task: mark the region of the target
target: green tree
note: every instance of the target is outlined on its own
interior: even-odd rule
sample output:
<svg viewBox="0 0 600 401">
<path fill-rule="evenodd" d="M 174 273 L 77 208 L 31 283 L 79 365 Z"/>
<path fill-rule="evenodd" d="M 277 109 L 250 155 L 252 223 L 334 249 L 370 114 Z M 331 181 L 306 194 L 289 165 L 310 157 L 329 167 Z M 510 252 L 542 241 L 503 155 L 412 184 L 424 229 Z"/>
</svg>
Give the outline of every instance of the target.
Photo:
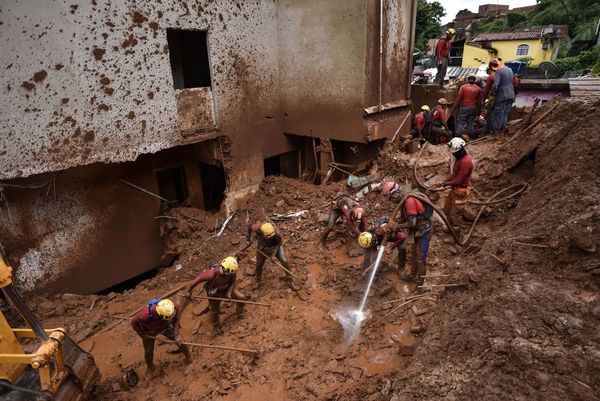
<svg viewBox="0 0 600 401">
<path fill-rule="evenodd" d="M 425 53 L 428 51 L 428 40 L 430 39 L 439 37 L 441 33 L 441 26 L 440 22 L 442 17 L 446 14 L 442 5 L 437 1 L 433 1 L 429 3 L 425 0 L 417 0 L 417 9 L 415 35 L 415 49 Z"/>
</svg>

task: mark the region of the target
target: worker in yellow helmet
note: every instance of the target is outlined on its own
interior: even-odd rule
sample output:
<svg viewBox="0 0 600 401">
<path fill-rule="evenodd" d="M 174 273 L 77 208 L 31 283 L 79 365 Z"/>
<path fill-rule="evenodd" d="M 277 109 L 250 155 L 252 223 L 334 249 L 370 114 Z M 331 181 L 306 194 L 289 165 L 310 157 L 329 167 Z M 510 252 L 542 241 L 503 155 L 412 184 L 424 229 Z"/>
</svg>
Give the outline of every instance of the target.
<svg viewBox="0 0 600 401">
<path fill-rule="evenodd" d="M 168 299 L 152 299 L 141 309 L 136 314 L 131 320 L 131 325 L 134 330 L 142 339 L 144 350 L 144 355 L 149 374 L 152 374 L 155 370 L 153 363 L 155 337 L 161 334 L 165 336 L 168 340 L 176 341 L 179 348 L 184 355 L 186 363 L 191 362 L 191 356 L 187 346 L 180 343 L 184 341 L 179 334 L 180 328 L 180 316 L 178 312 L 178 304 Z"/>
<path fill-rule="evenodd" d="M 425 138 L 426 116 L 430 111 L 430 107 L 427 105 L 422 105 L 419 111 L 420 112 L 416 112 L 413 123 L 412 136 L 414 139 L 418 139 L 422 143 L 429 138 Z"/>
<path fill-rule="evenodd" d="M 282 245 L 282 235 L 272 222 L 259 222 L 248 226 L 246 236 L 246 240 L 249 245 L 252 241 L 252 234 L 255 234 L 258 244 L 257 244 L 256 267 L 255 273 L 256 281 L 256 288 L 261 287 L 263 267 L 267 257 L 276 257 L 284 268 L 291 270 Z M 286 279 L 288 283 L 295 291 L 300 288 L 291 280 L 292 276 L 286 273 Z"/>
<path fill-rule="evenodd" d="M 452 40 L 456 34 L 456 30 L 453 28 L 449 28 L 446 32 L 445 36 L 443 36 L 439 39 L 437 43 L 435 52 L 435 56 L 437 63 L 437 73 L 435 78 L 433 82 L 438 85 L 443 86 L 445 77 L 447 73 L 448 64 L 449 64 L 450 51 L 452 44 Z"/>
<path fill-rule="evenodd" d="M 215 263 L 207 270 L 194 279 L 186 288 L 187 296 L 189 299 L 194 288 L 199 284 L 204 282 L 207 295 L 210 297 L 235 299 L 238 300 L 248 300 L 249 298 L 236 289 L 236 273 L 238 269 L 238 263 L 236 257 L 232 256 L 227 256 L 219 263 Z M 223 332 L 219 317 L 221 301 L 210 299 L 208 309 L 210 312 L 210 318 L 215 334 L 223 334 Z M 244 303 L 236 303 L 238 318 L 243 318 L 244 310 Z"/>
<path fill-rule="evenodd" d="M 361 247 L 366 250 L 364 256 L 362 268 L 367 269 L 375 262 L 377 254 L 377 248 L 382 245 L 385 246 L 388 242 L 392 242 L 391 250 L 398 249 L 397 266 L 396 272 L 400 275 L 403 271 L 405 266 L 406 256 L 406 232 L 400 228 L 396 228 L 392 229 L 388 222 L 388 218 L 382 218 L 372 227 L 367 231 L 362 232 L 358 238 L 358 242 Z"/>
</svg>

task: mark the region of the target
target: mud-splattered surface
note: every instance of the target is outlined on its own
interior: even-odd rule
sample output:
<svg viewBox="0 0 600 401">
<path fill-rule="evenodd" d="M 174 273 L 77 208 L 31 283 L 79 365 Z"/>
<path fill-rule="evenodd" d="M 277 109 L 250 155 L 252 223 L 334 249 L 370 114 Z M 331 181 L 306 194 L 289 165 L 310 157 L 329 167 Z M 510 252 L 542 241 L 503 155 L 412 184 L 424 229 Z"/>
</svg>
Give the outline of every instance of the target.
<svg viewBox="0 0 600 401">
<path fill-rule="evenodd" d="M 594 126 L 574 115 L 599 108 L 598 102 L 562 102 L 557 109 L 558 114 L 498 154 L 494 151 L 507 137 L 486 140 L 468 147 L 478 163 L 474 182 L 477 199 L 484 199 L 501 188 L 525 180 L 532 186 L 525 194 L 508 202 L 491 206 L 476 229 L 470 247 L 456 247 L 437 221 L 430 255 L 429 274 L 427 284 L 462 283 L 465 287 L 428 290 L 428 297 L 406 306 L 379 324 L 374 323 L 393 307 L 384 302 L 402 297 L 414 288 L 400 280 L 391 267 L 395 256 L 388 251 L 368 305 L 371 317 L 365 321 L 359 338 L 345 343 L 340 325 L 329 314 L 358 304 L 367 280 L 361 277 L 360 257 L 349 258 L 341 228 L 323 251 L 316 245 L 328 199 L 341 190 L 341 183 L 316 187 L 294 180 L 268 177 L 233 219 L 222 237 L 212 237 L 224 219 L 193 209 L 174 209 L 165 227 L 173 251 L 179 253 L 179 263 L 125 293 L 94 298 L 64 295 L 60 301 L 37 299 L 31 303 L 49 326 L 66 324 L 73 337 L 94 354 L 104 377 L 95 399 L 193 400 L 198 399 L 239 400 L 314 400 L 520 399 L 524 398 L 598 400 L 598 273 L 598 158 L 598 139 L 590 133 Z M 184 311 L 183 332 L 185 340 L 260 350 L 257 356 L 214 350 L 194 350 L 194 363 L 187 365 L 166 345 L 158 346 L 155 358 L 164 372 L 156 379 L 142 382 L 135 390 L 113 392 L 113 384 L 125 368 L 132 367 L 143 377 L 145 371 L 141 343 L 125 322 L 108 332 L 97 332 L 114 321 L 104 315 L 127 315 L 149 300 L 185 282 L 225 255 L 241 249 L 246 224 L 275 213 L 309 209 L 306 219 L 279 222 L 293 270 L 307 283 L 298 293 L 279 280 L 283 273 L 268 262 L 263 290 L 253 290 L 253 251 L 241 260 L 240 289 L 256 300 L 271 303 L 271 308 L 248 306 L 245 318 L 239 321 L 232 306 L 223 309 L 224 336 L 213 336 L 207 316 L 195 316 L 206 305 L 201 301 Z M 419 176 L 430 183 L 438 181 L 448 170 L 448 154 L 444 147 L 430 147 L 423 154 Z M 412 182 L 412 166 L 416 157 L 387 149 L 376 167 L 383 174 L 393 173 L 399 180 Z M 366 197 L 370 221 L 390 213 L 392 206 L 374 192 Z M 535 156 L 515 165 L 520 154 L 536 148 Z"/>
</svg>

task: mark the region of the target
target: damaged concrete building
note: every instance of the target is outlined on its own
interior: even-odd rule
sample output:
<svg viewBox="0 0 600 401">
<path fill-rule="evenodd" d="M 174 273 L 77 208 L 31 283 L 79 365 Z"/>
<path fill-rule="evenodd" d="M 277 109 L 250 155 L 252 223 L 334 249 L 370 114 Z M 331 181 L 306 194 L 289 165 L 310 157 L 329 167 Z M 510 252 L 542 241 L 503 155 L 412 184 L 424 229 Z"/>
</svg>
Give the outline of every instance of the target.
<svg viewBox="0 0 600 401">
<path fill-rule="evenodd" d="M 368 158 L 380 142 L 400 131 L 409 131 L 410 81 L 416 0 L 342 0 L 174 1 L 94 0 L 69 2 L 5 0 L 0 6 L 0 51 L 2 55 L 0 134 L 1 224 L 0 241 L 23 289 L 53 291 L 59 284 L 62 291 L 93 293 L 161 265 L 162 247 L 157 216 L 172 202 L 226 213 L 234 208 L 237 200 L 256 190 L 265 174 L 299 176 L 316 168 L 313 143 L 329 144 L 342 163 Z M 125 184 L 125 180 L 170 201 L 165 202 Z"/>
</svg>

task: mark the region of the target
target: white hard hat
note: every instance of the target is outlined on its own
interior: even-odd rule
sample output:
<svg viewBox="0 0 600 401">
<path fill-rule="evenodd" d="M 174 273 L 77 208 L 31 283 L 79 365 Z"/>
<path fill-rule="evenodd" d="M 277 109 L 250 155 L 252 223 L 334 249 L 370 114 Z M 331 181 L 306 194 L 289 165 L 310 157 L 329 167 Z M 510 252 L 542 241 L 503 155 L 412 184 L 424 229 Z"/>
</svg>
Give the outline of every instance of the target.
<svg viewBox="0 0 600 401">
<path fill-rule="evenodd" d="M 456 137 L 452 139 L 451 139 L 448 145 L 452 153 L 455 153 L 459 151 L 466 146 L 466 142 L 461 138 L 460 137 Z"/>
</svg>

